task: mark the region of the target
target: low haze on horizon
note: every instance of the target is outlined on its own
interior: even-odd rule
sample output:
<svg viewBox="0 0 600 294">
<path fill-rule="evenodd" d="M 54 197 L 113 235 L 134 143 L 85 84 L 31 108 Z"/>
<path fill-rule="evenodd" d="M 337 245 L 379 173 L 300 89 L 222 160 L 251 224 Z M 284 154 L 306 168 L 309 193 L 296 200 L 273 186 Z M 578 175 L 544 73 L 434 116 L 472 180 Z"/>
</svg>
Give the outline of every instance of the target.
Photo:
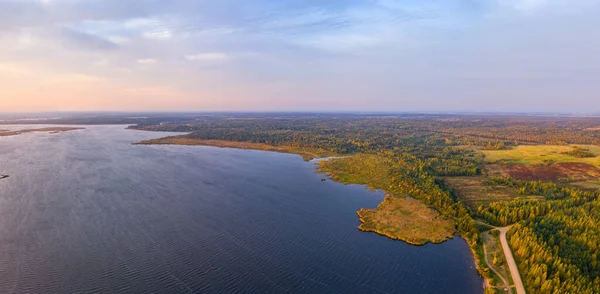
<svg viewBox="0 0 600 294">
<path fill-rule="evenodd" d="M 600 74 L 600 0 L 330 0 L 285 1 L 267 0 L 232 0 L 210 1 L 186 0 L 160 1 L 0 0 L 0 112 L 119 110 L 128 111 L 171 111 L 178 110 L 213 111 L 332 111 L 416 111 L 599 112 Z"/>
</svg>

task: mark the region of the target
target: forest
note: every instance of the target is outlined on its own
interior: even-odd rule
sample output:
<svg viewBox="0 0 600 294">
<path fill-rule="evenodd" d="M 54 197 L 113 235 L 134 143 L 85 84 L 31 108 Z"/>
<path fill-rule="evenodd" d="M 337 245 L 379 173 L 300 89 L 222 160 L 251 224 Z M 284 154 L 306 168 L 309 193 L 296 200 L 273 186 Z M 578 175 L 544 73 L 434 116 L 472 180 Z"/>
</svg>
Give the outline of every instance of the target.
<svg viewBox="0 0 600 294">
<path fill-rule="evenodd" d="M 416 115 L 404 116 L 326 115 L 266 117 L 249 115 L 215 119 L 198 118 L 184 122 L 135 125 L 131 129 L 158 131 L 183 131 L 189 133 L 176 137 L 191 142 L 195 140 L 216 140 L 262 144 L 295 150 L 324 150 L 328 155 L 349 156 L 354 159 L 322 164 L 322 169 L 338 176 L 338 180 L 353 183 L 365 184 L 400 197 L 407 195 L 419 200 L 439 213 L 443 218 L 452 220 L 457 231 L 468 243 L 474 252 L 478 251 L 482 243 L 481 230 L 476 220 L 496 226 L 512 226 L 507 235 L 528 291 L 532 293 L 600 293 L 600 254 L 599 249 L 600 191 L 579 189 L 560 182 L 518 180 L 510 177 L 487 177 L 484 150 L 502 150 L 521 145 L 600 145 L 600 119 L 592 118 L 521 116 L 456 116 Z M 471 210 L 460 200 L 455 189 L 444 179 L 458 177 L 486 177 L 485 185 L 512 188 L 516 194 L 542 196 L 542 199 L 518 198 L 508 201 L 491 202 Z M 575 157 L 596 156 L 584 148 L 576 148 L 567 155 Z M 489 270 L 481 260 L 477 260 L 479 269 L 483 276 L 489 277 Z M 386 166 L 383 171 L 373 172 L 373 166 Z"/>
</svg>

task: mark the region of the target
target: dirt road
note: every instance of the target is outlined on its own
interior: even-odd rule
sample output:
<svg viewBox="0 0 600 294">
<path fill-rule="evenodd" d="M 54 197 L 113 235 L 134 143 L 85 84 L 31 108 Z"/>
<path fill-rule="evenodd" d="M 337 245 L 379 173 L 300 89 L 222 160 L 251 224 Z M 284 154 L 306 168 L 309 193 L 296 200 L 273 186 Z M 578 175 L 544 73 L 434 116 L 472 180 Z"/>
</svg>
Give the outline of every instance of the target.
<svg viewBox="0 0 600 294">
<path fill-rule="evenodd" d="M 506 260 L 510 270 L 513 281 L 515 285 L 517 294 L 526 294 L 526 292 L 520 276 L 519 270 L 507 241 L 506 233 L 510 229 L 510 225 L 509 227 L 497 228 L 500 232 L 500 240 L 502 245 Z"/>
<path fill-rule="evenodd" d="M 487 249 L 485 242 L 483 243 L 484 257 L 485 261 L 490 269 L 495 272 L 497 276 L 501 279 L 505 286 L 503 287 L 507 289 L 508 293 L 508 294 L 512 294 L 511 286 L 505 278 L 493 267 L 491 262 L 488 260 L 488 256 Z M 486 286 L 491 287 L 489 284 Z"/>
</svg>

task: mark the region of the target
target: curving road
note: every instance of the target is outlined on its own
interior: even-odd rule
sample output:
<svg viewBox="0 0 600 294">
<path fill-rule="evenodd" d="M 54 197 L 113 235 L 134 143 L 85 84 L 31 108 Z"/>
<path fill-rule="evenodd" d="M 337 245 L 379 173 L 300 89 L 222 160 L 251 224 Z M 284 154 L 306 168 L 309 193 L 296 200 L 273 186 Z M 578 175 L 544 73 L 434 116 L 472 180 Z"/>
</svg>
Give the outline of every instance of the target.
<svg viewBox="0 0 600 294">
<path fill-rule="evenodd" d="M 510 271 L 516 290 L 517 294 L 526 294 L 525 288 L 521 279 L 518 267 L 515 261 L 511 250 L 508 244 L 506 234 L 508 230 L 509 230 L 511 226 L 507 226 L 509 227 L 497 228 L 500 232 L 500 239 L 508 266 L 509 266 Z"/>
</svg>

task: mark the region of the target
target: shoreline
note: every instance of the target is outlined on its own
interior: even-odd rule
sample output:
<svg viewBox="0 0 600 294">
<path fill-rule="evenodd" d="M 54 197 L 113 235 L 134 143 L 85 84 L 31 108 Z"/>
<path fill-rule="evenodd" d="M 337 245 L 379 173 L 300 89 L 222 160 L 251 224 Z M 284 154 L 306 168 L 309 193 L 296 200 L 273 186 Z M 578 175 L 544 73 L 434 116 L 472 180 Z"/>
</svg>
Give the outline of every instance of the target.
<svg viewBox="0 0 600 294">
<path fill-rule="evenodd" d="M 16 136 L 18 135 L 35 132 L 46 132 L 50 134 L 55 134 L 64 132 L 78 130 L 82 130 L 86 128 L 76 127 L 45 127 L 47 128 L 26 129 L 14 131 L 4 130 L 0 130 L 0 137 Z"/>
<path fill-rule="evenodd" d="M 169 145 L 192 146 L 206 146 L 222 148 L 253 150 L 291 154 L 299 155 L 307 162 L 314 160 L 321 160 L 325 158 L 335 157 L 339 154 L 333 154 L 324 150 L 316 149 L 299 148 L 288 146 L 274 146 L 261 143 L 238 142 L 234 141 L 218 140 L 192 139 L 184 136 L 175 136 L 139 141 L 141 142 L 132 143 L 132 145 Z"/>
<path fill-rule="evenodd" d="M 379 231 L 364 229 L 361 224 L 358 228 L 361 232 L 370 233 L 374 233 L 380 236 L 389 238 L 395 241 L 400 241 L 412 246 L 421 247 L 430 244 L 437 245 L 442 244 L 449 241 L 454 239 L 454 237 L 458 237 L 463 238 L 459 235 L 454 235 L 446 239 L 440 241 L 434 240 L 429 240 L 425 242 L 416 242 L 411 240 L 407 240 L 399 238 L 387 233 Z M 364 224 L 365 221 L 360 215 L 358 210 L 357 214 L 360 221 Z M 466 242 L 466 240 L 462 239 Z M 365 208 L 361 209 L 362 210 Z"/>
<path fill-rule="evenodd" d="M 247 150 L 252 150 L 290 154 L 295 154 L 300 156 L 307 162 L 318 164 L 331 160 L 349 158 L 353 155 L 346 156 L 342 156 L 335 154 L 328 154 L 320 150 L 315 151 L 282 146 L 273 146 L 260 143 L 253 143 L 218 140 L 188 139 L 185 135 L 179 136 L 175 136 L 139 141 L 131 145 L 168 145 L 191 146 L 207 146 L 221 148 L 227 148 Z M 403 237 L 379 230 L 366 228 L 367 222 L 363 213 L 374 212 L 381 206 L 386 203 L 388 198 L 393 197 L 396 199 L 404 199 L 404 197 L 392 196 L 389 191 L 382 190 L 388 195 L 374 208 L 363 208 L 356 212 L 361 224 L 357 229 L 363 232 L 372 232 L 384 237 L 397 241 L 401 241 L 414 246 L 423 246 L 429 243 L 434 244 L 440 244 L 452 239 L 457 236 L 455 228 L 453 234 L 445 234 L 444 238 L 435 237 L 417 241 L 407 236 Z M 324 171 L 321 166 L 315 166 L 315 171 L 326 176 L 328 179 L 338 183 L 347 184 L 354 184 L 361 185 L 368 188 L 373 189 L 370 185 L 362 183 L 349 183 L 337 178 L 328 171 Z M 420 200 L 410 198 L 419 205 L 426 206 Z M 419 218 L 414 215 L 410 215 L 408 219 Z M 428 212 L 431 208 L 424 207 Z M 436 216 L 436 222 L 440 216 Z"/>
<path fill-rule="evenodd" d="M 330 160 L 348 158 L 355 155 L 343 156 L 321 153 L 321 156 L 315 153 L 308 153 L 302 150 L 256 143 L 239 142 L 220 140 L 212 140 L 190 139 L 184 137 L 184 135 L 139 141 L 131 145 L 169 145 L 192 146 L 207 146 L 221 148 L 227 148 L 247 150 L 252 150 L 290 154 L 295 154 L 300 156 L 307 162 L 311 162 L 317 165 Z M 361 224 L 357 229 L 366 233 L 374 233 L 380 236 L 388 238 L 395 241 L 400 241 L 412 246 L 416 246 L 420 247 L 429 244 L 440 244 L 458 237 L 462 239 L 468 244 L 468 240 L 459 234 L 456 230 L 452 235 L 442 240 L 429 240 L 425 242 L 415 242 L 397 237 L 381 232 L 373 230 L 368 230 L 360 227 L 365 223 L 359 212 L 365 210 L 374 210 L 378 208 L 367 209 L 363 208 L 356 212 Z M 468 246 L 477 272 L 481 278 L 485 289 L 486 281 L 490 279 L 482 274 L 483 270 L 479 265 L 482 263 L 475 248 Z M 315 171 L 324 175 L 329 179 L 335 182 L 343 184 L 349 184 L 340 179 L 336 179 L 330 172 L 322 170 L 321 166 L 315 166 Z M 362 183 L 353 183 L 370 189 L 374 189 L 370 185 Z M 378 207 L 383 204 L 388 196 L 378 205 Z M 424 205 L 420 200 L 414 199 Z M 388 194 L 388 191 L 382 190 Z"/>
</svg>

